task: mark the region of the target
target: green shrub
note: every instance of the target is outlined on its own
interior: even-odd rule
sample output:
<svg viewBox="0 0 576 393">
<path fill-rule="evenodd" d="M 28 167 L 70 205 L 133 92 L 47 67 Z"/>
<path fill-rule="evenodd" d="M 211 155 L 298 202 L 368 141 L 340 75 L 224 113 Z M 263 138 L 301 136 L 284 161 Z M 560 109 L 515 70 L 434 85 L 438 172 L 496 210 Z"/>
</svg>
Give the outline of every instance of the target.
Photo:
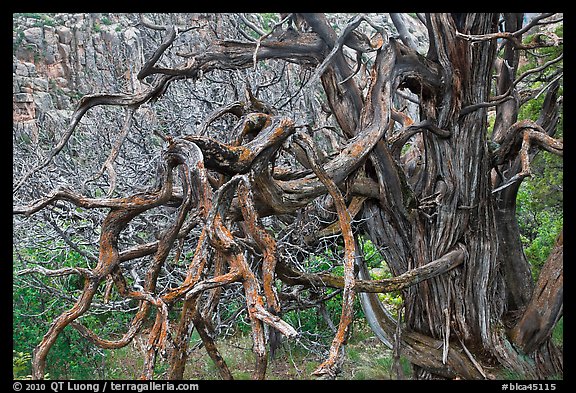
<svg viewBox="0 0 576 393">
<path fill-rule="evenodd" d="M 13 379 L 31 379 L 30 370 L 31 353 L 18 352 L 13 349 Z"/>
</svg>

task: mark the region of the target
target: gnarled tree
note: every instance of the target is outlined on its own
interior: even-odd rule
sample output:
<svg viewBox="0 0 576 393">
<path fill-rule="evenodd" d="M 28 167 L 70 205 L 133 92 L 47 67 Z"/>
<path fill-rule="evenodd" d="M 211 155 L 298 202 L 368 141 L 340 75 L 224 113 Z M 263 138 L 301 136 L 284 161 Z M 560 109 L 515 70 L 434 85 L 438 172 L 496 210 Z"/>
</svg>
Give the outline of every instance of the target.
<svg viewBox="0 0 576 393">
<path fill-rule="evenodd" d="M 527 23 L 516 13 L 420 14 L 416 20 L 428 34 L 428 52 L 419 51 L 404 24 L 406 15 L 392 14 L 399 36 L 390 35 L 373 15 L 356 15 L 336 30 L 328 15 L 314 14 L 282 14 L 268 27 L 247 15 L 215 15 L 191 18 L 185 26 L 139 16 L 139 28 L 162 37 L 137 74 L 140 86 L 129 93 L 112 92 L 88 94 L 80 100 L 67 128 L 33 166 L 17 165 L 14 178 L 15 230 L 39 215 L 94 266 L 56 268 L 39 265 L 20 271 L 18 275 L 81 276 L 84 284 L 71 308 L 55 319 L 33 353 L 33 378 L 43 379 L 47 354 L 61 331 L 69 325 L 99 347 L 113 349 L 127 345 L 153 315 L 141 378 L 152 378 L 158 354 L 168 356 L 168 378 L 183 378 L 190 334 L 195 328 L 224 380 L 233 376 L 217 347 L 213 323 L 225 289 L 241 287 L 256 356 L 254 378 L 265 378 L 270 338 L 275 334 L 298 340 L 299 332 L 282 319 L 283 310 L 299 288 L 341 288 L 342 312 L 327 358 L 313 374 L 318 377 L 335 378 L 345 360 L 345 346 L 353 320 L 352 303 L 358 296 L 373 333 L 412 362 L 416 378 L 494 378 L 503 367 L 536 379 L 562 374 L 562 355 L 551 341 L 551 329 L 562 314 L 562 236 L 535 284 L 522 249 L 515 212 L 516 196 L 523 179 L 530 174 L 530 162 L 540 149 L 562 156 L 563 141 L 554 137 L 559 119 L 561 75 L 550 78 L 538 94 L 546 94 L 539 121 L 518 120 L 523 80 L 561 62 L 562 56 L 519 74 L 520 52 L 543 47 L 562 47 L 562 40 L 548 30 L 539 30 L 528 43 L 523 36 L 563 19 L 557 14 L 541 14 Z M 82 120 L 94 111 L 115 115 L 119 126 L 99 170 L 75 186 L 58 185 L 40 195 L 30 189 L 88 153 L 81 141 L 101 132 L 101 123 L 80 131 Z M 122 338 L 105 339 L 82 324 L 82 316 L 92 308 L 128 301 L 138 304 Z M 327 237 L 342 239 L 344 275 L 306 270 L 304 249 L 311 254 Z M 207 103 L 207 81 L 232 88 L 236 96 L 226 96 L 199 120 L 169 105 L 171 101 Z M 358 238 L 368 238 L 377 246 L 394 277 L 380 280 L 371 279 Z M 398 322 L 377 297 L 378 293 L 400 291 L 404 305 L 403 320 Z M 97 231 L 97 249 L 80 248 L 81 229 L 87 220 Z M 156 163 L 155 172 L 125 151 L 132 135 L 143 151 L 139 158 Z M 209 26 L 235 21 L 240 37 L 226 36 Z M 21 157 L 21 145 L 15 144 L 15 158 Z M 489 123 L 488 111 L 495 111 L 494 124 Z M 135 190 L 144 180 L 153 185 Z"/>
</svg>

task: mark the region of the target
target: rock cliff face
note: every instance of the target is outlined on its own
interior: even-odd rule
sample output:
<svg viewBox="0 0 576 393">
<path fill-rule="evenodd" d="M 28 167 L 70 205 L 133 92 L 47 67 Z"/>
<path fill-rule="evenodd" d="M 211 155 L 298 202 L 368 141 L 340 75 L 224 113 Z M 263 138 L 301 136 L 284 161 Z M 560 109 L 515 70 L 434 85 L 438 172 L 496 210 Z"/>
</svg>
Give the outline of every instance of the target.
<svg viewBox="0 0 576 393">
<path fill-rule="evenodd" d="M 157 44 L 139 28 L 137 14 L 13 14 L 13 117 L 15 137 L 31 138 L 36 143 L 38 136 L 38 128 L 41 123 L 48 130 L 52 121 L 62 126 L 66 122 L 79 99 L 86 94 L 100 92 L 137 92 L 143 87 L 136 77 L 144 62 L 146 55 L 150 55 Z M 413 35 L 421 53 L 427 48 L 425 31 L 413 17 L 405 16 L 408 31 Z M 373 15 L 373 21 L 383 25 L 390 34 L 397 33 L 388 14 Z M 183 14 L 174 16 L 176 22 L 186 22 Z"/>
<path fill-rule="evenodd" d="M 130 25 L 134 24 L 127 15 L 101 14 L 14 14 L 13 27 L 13 118 L 15 130 L 34 139 L 38 132 L 38 122 L 51 121 L 59 122 L 68 116 L 80 97 L 85 94 L 106 91 L 117 91 L 126 83 L 131 84 L 133 89 L 138 83 L 135 74 L 142 65 L 143 51 L 142 42 L 138 29 Z M 130 59 L 123 63 L 120 59 Z"/>
</svg>

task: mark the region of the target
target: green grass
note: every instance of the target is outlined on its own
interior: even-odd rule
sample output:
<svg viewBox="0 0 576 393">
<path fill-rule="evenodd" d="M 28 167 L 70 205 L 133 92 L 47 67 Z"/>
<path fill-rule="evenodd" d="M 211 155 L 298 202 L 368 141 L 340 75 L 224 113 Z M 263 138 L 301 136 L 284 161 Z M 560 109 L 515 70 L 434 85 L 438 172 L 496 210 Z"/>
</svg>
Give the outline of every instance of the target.
<svg viewBox="0 0 576 393">
<path fill-rule="evenodd" d="M 552 334 L 552 339 L 555 345 L 560 346 L 558 347 L 563 347 L 563 317 L 561 317 L 558 322 L 557 322 Z"/>
<path fill-rule="evenodd" d="M 339 379 L 345 380 L 380 379 L 395 379 L 392 370 L 393 359 L 389 350 L 375 338 L 367 326 L 360 326 L 353 331 L 348 344 L 345 348 L 346 356 Z M 296 343 L 285 340 L 277 351 L 275 357 L 268 361 L 266 379 L 275 380 L 307 380 L 316 379 L 311 373 L 326 359 L 310 352 Z M 219 351 L 233 375 L 235 380 L 251 379 L 255 364 L 255 357 L 252 351 L 252 342 L 249 334 L 240 333 L 235 336 L 220 340 L 216 343 Z M 143 361 L 142 354 L 131 344 L 123 348 L 106 352 L 106 379 L 137 379 L 142 371 Z M 191 351 L 183 379 L 196 380 L 217 380 L 221 379 L 217 368 L 202 346 Z M 164 359 L 158 358 L 156 367 L 155 378 L 161 379 L 166 378 L 167 364 Z M 192 349 L 199 339 L 195 331 L 189 344 Z"/>
<path fill-rule="evenodd" d="M 344 380 L 397 380 L 392 352 L 375 337 L 366 325 L 355 325 L 348 343 L 345 348 L 346 358 L 343 364 L 341 373 L 337 379 Z M 269 359 L 266 378 L 272 380 L 305 380 L 316 379 L 311 373 L 326 359 L 310 352 L 297 343 L 285 340 L 277 351 L 274 359 Z M 252 342 L 249 334 L 240 332 L 236 335 L 217 341 L 217 346 L 234 378 L 240 380 L 251 379 L 255 363 L 255 357 L 252 351 Z M 142 371 L 144 355 L 131 344 L 123 348 L 105 351 L 105 358 L 100 369 L 98 377 L 114 380 L 123 379 L 138 379 Z M 191 337 L 190 348 L 196 348 L 190 354 L 184 376 L 187 380 L 217 380 L 221 379 L 217 368 L 203 347 L 198 347 L 199 337 L 195 331 Z M 27 354 L 15 352 L 13 358 L 14 376 L 19 379 L 27 378 L 28 371 L 25 366 L 29 361 Z M 154 375 L 155 379 L 165 379 L 168 368 L 167 362 L 159 356 Z M 553 336 L 554 344 L 563 347 L 563 318 L 561 318 L 554 329 Z M 510 370 L 502 370 L 499 379 L 510 380 L 524 380 L 524 376 Z M 410 378 L 411 368 L 408 361 L 401 357 L 400 362 L 405 377 Z M 561 376 L 551 379 L 563 379 Z"/>
</svg>

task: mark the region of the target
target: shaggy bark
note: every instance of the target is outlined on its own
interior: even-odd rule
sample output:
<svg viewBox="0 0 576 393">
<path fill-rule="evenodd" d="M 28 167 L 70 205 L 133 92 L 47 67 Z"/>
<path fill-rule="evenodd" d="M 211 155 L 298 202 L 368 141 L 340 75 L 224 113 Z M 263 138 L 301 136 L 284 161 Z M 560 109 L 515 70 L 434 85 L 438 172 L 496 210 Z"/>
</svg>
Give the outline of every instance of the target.
<svg viewBox="0 0 576 393">
<path fill-rule="evenodd" d="M 204 51 L 179 54 L 186 61 L 171 68 L 160 62 L 179 35 L 167 27 L 162 42 L 140 71 L 137 78 L 155 81 L 145 92 L 137 94 L 94 94 L 81 100 L 64 135 L 41 163 L 20 177 L 13 191 L 18 191 L 34 173 L 47 166 L 63 150 L 86 113 L 97 106 L 129 108 L 121 137 L 105 164 L 112 179 L 110 195 L 117 184 L 113 164 L 131 128 L 130 115 L 143 104 L 162 99 L 170 85 L 186 79 L 198 81 L 210 73 L 246 69 L 267 60 L 286 62 L 316 73 L 307 82 L 313 84 L 319 77 L 328 109 L 341 133 L 331 133 L 335 148 L 326 152 L 319 142 L 319 130 L 257 99 L 249 88 L 246 102 L 234 102 L 213 112 L 195 134 L 160 134 L 164 142 L 154 188 L 119 198 L 89 198 L 69 189 L 58 189 L 47 196 L 12 208 L 15 215 L 29 216 L 64 202 L 83 209 L 104 209 L 108 212 L 100 227 L 99 254 L 95 268 L 27 269 L 19 274 L 41 273 L 50 276 L 80 274 L 85 286 L 74 306 L 57 317 L 33 353 L 33 378 L 43 379 L 47 354 L 62 330 L 69 324 L 97 346 L 112 349 L 129 344 L 153 308 L 156 312 L 150 331 L 141 378 L 152 379 L 158 355 L 168 357 L 170 379 L 183 379 L 192 330 L 196 328 L 205 348 L 223 379 L 232 379 L 232 373 L 219 352 L 211 324 L 224 287 L 241 286 L 255 354 L 254 379 L 266 378 L 268 351 L 266 328 L 294 340 L 300 333 L 282 319 L 283 297 L 276 285 L 342 289 L 342 311 L 327 358 L 313 374 L 335 379 L 345 361 L 344 350 L 353 320 L 353 300 L 358 295 L 370 326 L 383 342 L 394 350 L 414 364 L 414 378 L 493 378 L 487 367 L 504 366 L 529 376 L 544 377 L 562 372 L 562 357 L 550 340 L 551 330 L 562 314 L 562 235 L 535 286 L 524 254 L 515 215 L 515 198 L 522 179 L 530 174 L 530 162 L 539 148 L 562 156 L 563 142 L 553 138 L 558 118 L 558 83 L 550 85 L 539 121 L 518 121 L 517 79 L 519 39 L 522 35 L 521 14 L 504 14 L 506 33 L 497 34 L 500 14 L 425 14 L 430 46 L 426 56 L 417 52 L 399 15 L 391 15 L 403 42 L 390 37 L 364 14 L 356 17 L 338 34 L 323 13 L 286 16 L 271 31 L 254 42 L 221 39 L 211 42 Z M 106 302 L 113 287 L 121 298 L 139 301 L 138 310 L 121 340 L 103 339 L 77 321 L 91 306 L 101 284 L 107 279 Z M 307 271 L 279 251 L 292 243 L 308 250 L 327 236 L 342 237 L 344 275 Z M 156 233 L 156 241 L 126 247 L 121 236 L 132 221 L 157 207 L 170 208 L 169 223 Z M 374 281 L 358 246 L 360 233 L 376 244 L 394 277 Z M 157 285 L 172 256 L 176 266 L 182 261 L 181 248 L 192 239 L 194 246 L 182 278 L 162 287 Z M 404 306 L 403 322 L 396 321 L 378 299 L 377 293 L 400 291 Z M 397 105 L 398 93 L 405 89 L 418 98 L 419 119 L 414 120 Z M 127 281 L 127 262 L 146 257 L 147 269 L 141 285 Z M 297 235 L 298 218 L 312 211 L 327 224 Z M 219 138 L 207 135 L 208 128 L 230 115 L 239 121 Z M 498 149 L 489 149 L 487 107 L 497 106 L 492 139 Z M 358 27 L 364 22 L 377 30 L 371 41 Z M 495 66 L 497 75 L 496 100 L 491 95 Z M 496 38 L 507 38 L 500 58 Z M 263 223 L 264 218 L 281 224 L 273 230 Z M 169 309 L 179 309 L 179 317 L 170 322 Z M 296 25 L 281 29 L 288 20 L 297 21 Z"/>
</svg>

